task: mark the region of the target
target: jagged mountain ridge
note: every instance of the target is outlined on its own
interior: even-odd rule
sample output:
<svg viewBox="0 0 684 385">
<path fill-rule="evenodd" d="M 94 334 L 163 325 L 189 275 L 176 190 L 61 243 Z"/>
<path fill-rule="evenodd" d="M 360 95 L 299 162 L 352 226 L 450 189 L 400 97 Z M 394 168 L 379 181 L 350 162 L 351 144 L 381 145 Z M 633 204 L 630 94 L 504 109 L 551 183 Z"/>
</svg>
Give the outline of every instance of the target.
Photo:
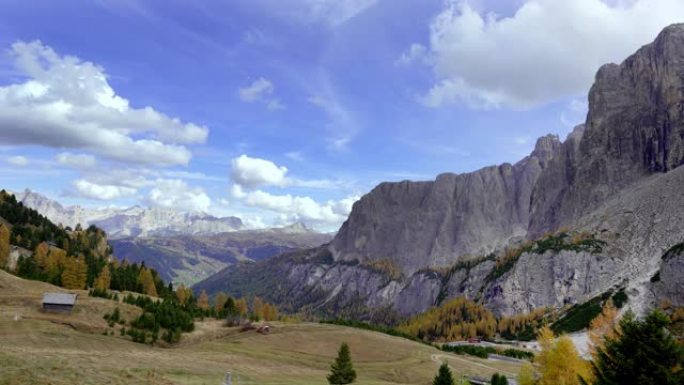
<svg viewBox="0 0 684 385">
<path fill-rule="evenodd" d="M 118 239 L 130 237 L 165 236 L 184 234 L 211 234 L 241 230 L 245 228 L 239 217 L 226 217 L 218 218 L 205 213 L 191 212 L 178 212 L 174 210 L 156 207 L 144 208 L 137 206 L 123 209 L 113 208 L 89 209 L 78 206 L 63 206 L 58 202 L 30 190 L 26 190 L 16 194 L 18 200 L 46 216 L 55 223 L 60 223 L 66 226 L 74 227 L 79 223 L 83 226 L 95 225 L 105 230 L 110 239 Z"/>
<path fill-rule="evenodd" d="M 545 150 L 514 165 L 493 166 L 472 173 L 440 175 L 435 182 L 406 182 L 381 184 L 355 204 L 350 215 L 331 245 L 302 253 L 283 255 L 266 263 L 246 264 L 224 270 L 196 287 L 212 290 L 226 290 L 242 295 L 257 294 L 292 308 L 365 317 L 379 309 L 389 309 L 403 315 L 416 314 L 446 298 L 462 295 L 480 301 L 499 314 L 513 314 L 544 306 L 560 307 L 581 302 L 618 288 L 627 290 L 632 308 L 649 306 L 666 296 L 684 296 L 681 256 L 664 259 L 664 252 L 684 240 L 681 230 L 684 220 L 684 168 L 676 168 L 684 162 L 684 127 L 682 83 L 684 79 L 684 24 L 667 27 L 652 44 L 643 47 L 619 65 L 612 64 L 601 67 L 589 95 L 589 112 L 586 123 L 577 127 L 562 144 L 550 138 L 542 139 L 534 151 Z M 465 257 L 489 252 L 520 240 L 537 238 L 541 233 L 557 231 L 562 226 L 590 234 L 606 244 L 602 249 L 593 251 L 563 250 L 524 253 L 500 270 L 490 257 L 472 265 L 457 265 Z M 660 271 L 660 281 L 651 282 Z"/>
</svg>

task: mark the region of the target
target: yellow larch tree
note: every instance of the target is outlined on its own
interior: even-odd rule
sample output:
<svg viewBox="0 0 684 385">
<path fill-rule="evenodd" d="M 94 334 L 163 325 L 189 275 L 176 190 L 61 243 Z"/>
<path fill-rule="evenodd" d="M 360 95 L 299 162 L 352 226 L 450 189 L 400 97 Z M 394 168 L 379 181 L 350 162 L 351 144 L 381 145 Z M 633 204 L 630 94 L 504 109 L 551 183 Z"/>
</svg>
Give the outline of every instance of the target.
<svg viewBox="0 0 684 385">
<path fill-rule="evenodd" d="M 588 337 L 589 335 L 589 347 L 592 357 L 596 358 L 596 353 L 598 350 L 603 348 L 605 339 L 615 337 L 618 326 L 618 311 L 615 307 L 611 298 L 604 305 L 601 313 L 590 323 Z"/>
<path fill-rule="evenodd" d="M 214 304 L 215 309 L 217 312 L 222 310 L 226 303 L 228 299 L 228 295 L 227 294 L 223 292 L 219 292 L 215 297 Z"/>
<path fill-rule="evenodd" d="M 554 340 L 553 332 L 546 326 L 540 330 L 538 337 L 538 341 L 541 351 L 537 356 L 535 360 L 538 365 L 540 377 L 537 385 L 581 385 L 580 377 L 591 383 L 591 365 L 580 357 L 574 344 L 570 338 L 566 336 L 562 336 Z"/>
<path fill-rule="evenodd" d="M 252 308 L 252 313 L 255 317 L 259 319 L 263 319 L 264 317 L 264 303 L 259 297 L 255 297 L 253 301 Z"/>
<path fill-rule="evenodd" d="M 9 259 L 10 249 L 10 231 L 4 224 L 0 224 L 0 269 L 4 268 L 7 264 Z"/>
<path fill-rule="evenodd" d="M 84 289 L 87 281 L 87 266 L 84 259 L 80 257 L 76 258 L 72 257 L 71 258 L 67 257 L 64 262 L 64 270 L 62 274 L 62 286 L 68 289 Z"/>
<path fill-rule="evenodd" d="M 47 271 L 48 259 L 49 247 L 46 242 L 40 242 L 36 247 L 33 254 L 37 265 L 44 271 Z"/>
<path fill-rule="evenodd" d="M 205 290 L 202 290 L 198 298 L 197 305 L 200 309 L 206 310 L 209 309 L 209 299 L 207 294 Z"/>
<path fill-rule="evenodd" d="M 111 283 L 111 276 L 109 266 L 104 266 L 104 267 L 96 279 L 94 286 L 96 289 L 105 291 L 110 289 L 109 288 Z"/>
<path fill-rule="evenodd" d="M 247 314 L 248 310 L 248 307 L 246 299 L 242 298 L 235 300 L 235 302 L 236 308 L 240 316 L 243 317 Z"/>
<path fill-rule="evenodd" d="M 143 292 L 149 296 L 157 297 L 157 292 L 155 284 L 154 279 L 150 270 L 146 268 L 141 268 L 138 279 L 143 288 Z"/>
</svg>

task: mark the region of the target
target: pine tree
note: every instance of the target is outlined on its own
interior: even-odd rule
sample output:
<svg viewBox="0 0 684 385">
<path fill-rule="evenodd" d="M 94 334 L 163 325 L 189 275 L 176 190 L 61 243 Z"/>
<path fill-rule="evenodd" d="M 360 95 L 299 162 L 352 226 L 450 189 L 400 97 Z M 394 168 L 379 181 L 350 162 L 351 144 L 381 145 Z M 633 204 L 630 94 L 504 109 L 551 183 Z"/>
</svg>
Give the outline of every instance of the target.
<svg viewBox="0 0 684 385">
<path fill-rule="evenodd" d="M 5 268 L 9 259 L 10 249 L 10 232 L 8 228 L 4 224 L 0 224 L 0 269 Z"/>
<path fill-rule="evenodd" d="M 209 299 L 207 294 L 205 290 L 202 290 L 198 299 L 197 306 L 201 309 L 205 310 L 209 309 Z"/>
<path fill-rule="evenodd" d="M 492 377 L 490 383 L 490 385 L 508 385 L 508 381 L 506 376 L 495 373 Z"/>
<path fill-rule="evenodd" d="M 353 367 L 351 359 L 349 347 L 346 343 L 342 343 L 338 352 L 338 356 L 331 366 L 331 372 L 327 379 L 330 385 L 340 385 L 353 383 L 356 378 L 356 373 Z"/>
<path fill-rule="evenodd" d="M 433 385 L 456 385 L 452 375 L 451 371 L 448 366 L 448 365 L 445 361 L 440 367 L 438 373 L 433 381 Z"/>
<path fill-rule="evenodd" d="M 629 313 L 624 316 L 614 337 L 605 338 L 605 346 L 597 350 L 596 359 L 593 363 L 594 385 L 680 385 L 684 383 L 684 350 L 666 329 L 670 322 L 667 316 L 657 310 L 651 313 L 642 321 L 635 319 L 633 314 Z"/>
</svg>

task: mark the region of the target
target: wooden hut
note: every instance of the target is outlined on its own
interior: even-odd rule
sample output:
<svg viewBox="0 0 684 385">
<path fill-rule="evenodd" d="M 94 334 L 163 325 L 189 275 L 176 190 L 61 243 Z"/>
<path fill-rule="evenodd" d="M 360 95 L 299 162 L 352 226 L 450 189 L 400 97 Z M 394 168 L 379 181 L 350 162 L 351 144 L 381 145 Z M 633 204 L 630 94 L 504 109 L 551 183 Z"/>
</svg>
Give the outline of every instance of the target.
<svg viewBox="0 0 684 385">
<path fill-rule="evenodd" d="M 44 311 L 52 312 L 65 313 L 71 313 L 76 302 L 77 294 L 65 293 L 44 293 L 42 303 L 42 307 Z"/>
</svg>

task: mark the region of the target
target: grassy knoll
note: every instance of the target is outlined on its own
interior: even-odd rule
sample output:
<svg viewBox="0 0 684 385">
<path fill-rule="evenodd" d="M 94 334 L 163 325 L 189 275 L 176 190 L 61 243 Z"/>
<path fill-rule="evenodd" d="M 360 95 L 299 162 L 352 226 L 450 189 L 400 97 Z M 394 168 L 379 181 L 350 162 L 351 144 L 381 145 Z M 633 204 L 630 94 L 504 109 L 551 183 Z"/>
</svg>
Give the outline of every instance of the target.
<svg viewBox="0 0 684 385">
<path fill-rule="evenodd" d="M 179 344 L 171 348 L 155 347 L 134 343 L 119 336 L 105 336 L 99 333 L 108 328 L 101 316 L 112 309 L 113 302 L 83 295 L 79 297 L 78 308 L 72 316 L 46 315 L 37 310 L 43 290 L 57 290 L 43 283 L 22 280 L 0 271 L 0 384 L 50 384 L 55 385 L 78 384 L 197 384 L 220 385 L 225 370 L 233 370 L 239 379 L 235 384 L 286 385 L 326 384 L 325 377 L 342 341 L 350 345 L 353 361 L 359 375 L 357 383 L 368 385 L 411 384 L 429 384 L 442 360 L 447 360 L 456 373 L 489 377 L 495 372 L 513 374 L 518 370 L 515 364 L 454 355 L 419 343 L 370 331 L 341 326 L 304 323 L 296 324 L 274 323 L 272 334 L 264 335 L 222 327 L 219 321 L 197 322 L 197 330 L 185 336 Z M 136 309 L 119 303 L 122 313 L 133 315 Z M 13 320 L 15 313 L 24 317 L 18 321 Z"/>
</svg>

